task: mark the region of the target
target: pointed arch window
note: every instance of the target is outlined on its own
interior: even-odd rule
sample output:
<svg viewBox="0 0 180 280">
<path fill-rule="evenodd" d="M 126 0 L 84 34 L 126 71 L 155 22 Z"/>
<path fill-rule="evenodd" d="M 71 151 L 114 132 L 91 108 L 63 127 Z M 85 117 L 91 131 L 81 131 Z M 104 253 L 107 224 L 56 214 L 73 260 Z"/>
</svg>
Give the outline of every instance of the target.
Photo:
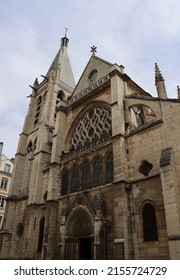
<svg viewBox="0 0 180 280">
<path fill-rule="evenodd" d="M 39 235 L 38 246 L 38 250 L 36 251 L 41 252 L 42 252 L 43 241 L 44 237 L 44 233 L 45 219 L 46 218 L 42 217 L 39 224 Z"/>
<path fill-rule="evenodd" d="M 73 168 L 72 172 L 71 181 L 71 192 L 77 192 L 79 188 L 79 168 L 76 164 Z"/>
<path fill-rule="evenodd" d="M 107 158 L 106 163 L 106 183 L 110 183 L 113 182 L 114 178 L 113 171 L 113 154 L 114 153 L 110 152 Z"/>
<path fill-rule="evenodd" d="M 82 188 L 84 189 L 88 189 L 90 187 L 91 183 L 91 178 L 90 169 L 90 165 L 88 161 L 87 161 L 83 164 L 82 169 Z"/>
<path fill-rule="evenodd" d="M 156 216 L 156 212 L 154 206 L 150 203 L 146 203 L 144 206 L 142 211 L 143 225 L 144 241 L 157 241 L 158 239 L 157 227 Z"/>
<path fill-rule="evenodd" d="M 98 156 L 97 156 L 94 163 L 94 186 L 98 186 L 102 184 L 103 180 L 103 164 L 102 159 Z"/>
<path fill-rule="evenodd" d="M 61 191 L 61 195 L 66 195 L 68 191 L 68 186 L 69 178 L 69 174 L 67 170 L 65 170 L 62 176 L 62 182 Z"/>
</svg>

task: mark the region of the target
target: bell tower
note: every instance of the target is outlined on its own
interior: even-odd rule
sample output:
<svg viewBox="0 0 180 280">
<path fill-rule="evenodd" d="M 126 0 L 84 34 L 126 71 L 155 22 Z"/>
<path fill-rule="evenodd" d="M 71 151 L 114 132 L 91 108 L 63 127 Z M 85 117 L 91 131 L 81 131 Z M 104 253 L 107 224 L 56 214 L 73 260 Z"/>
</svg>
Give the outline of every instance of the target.
<svg viewBox="0 0 180 280">
<path fill-rule="evenodd" d="M 58 162 L 55 164 L 52 163 L 53 139 L 53 134 L 55 130 L 55 126 L 58 126 L 56 115 L 57 108 L 61 103 L 65 101 L 70 97 L 75 86 L 75 82 L 67 50 L 69 41 L 66 34 L 61 40 L 60 47 L 55 57 L 46 74 L 40 76 L 43 78 L 41 82 L 36 78 L 32 86 L 31 84 L 32 93 L 28 96 L 30 100 L 28 111 L 25 119 L 23 129 L 20 135 L 15 161 L 13 174 L 11 188 L 7 202 L 7 214 L 4 232 L 12 233 L 8 243 L 11 249 L 6 249 L 6 245 L 2 245 L 2 256 L 5 255 L 10 258 L 16 254 L 17 258 L 21 258 L 25 251 L 27 255 L 34 258 L 36 253 L 42 251 L 42 235 L 47 219 L 46 210 L 52 207 L 48 205 L 48 199 L 52 201 L 56 199 L 56 193 L 59 191 L 55 189 L 54 181 L 57 178 L 56 173 L 53 180 L 51 174 L 58 171 Z M 20 247 L 15 253 L 13 248 L 17 248 L 17 224 L 23 234 L 22 238 L 27 241 L 22 242 Z M 23 225 L 26 224 L 27 232 L 23 232 Z M 15 215 L 7 215 L 11 211 Z M 53 191 L 48 192 L 48 188 Z M 27 258 L 24 254 L 22 258 Z M 38 244 L 36 243 L 39 237 Z"/>
<path fill-rule="evenodd" d="M 59 103 L 64 100 L 65 101 L 71 94 L 75 86 L 75 82 L 67 50 L 69 41 L 66 35 L 61 40 L 61 46 L 50 67 L 46 75 L 41 75 L 44 79 L 39 83 L 37 78 L 32 86 L 30 85 L 32 92 L 29 97 L 30 99 L 28 112 L 24 124 L 23 130 L 20 136 L 16 157 L 15 165 L 15 169 L 11 194 L 14 195 L 19 191 L 19 193 L 28 193 L 28 203 L 42 202 L 43 193 L 46 190 L 40 190 L 40 186 L 42 185 L 42 180 L 41 176 L 42 172 L 42 167 L 51 162 L 52 138 L 56 122 L 56 109 Z"/>
</svg>

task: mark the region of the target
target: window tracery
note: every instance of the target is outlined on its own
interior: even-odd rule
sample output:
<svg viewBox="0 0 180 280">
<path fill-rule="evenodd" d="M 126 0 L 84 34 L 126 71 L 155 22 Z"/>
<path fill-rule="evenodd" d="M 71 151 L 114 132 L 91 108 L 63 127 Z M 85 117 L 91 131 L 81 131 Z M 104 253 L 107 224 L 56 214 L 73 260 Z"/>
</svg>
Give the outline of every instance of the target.
<svg viewBox="0 0 180 280">
<path fill-rule="evenodd" d="M 29 142 L 27 146 L 27 153 L 31 154 L 32 155 L 35 150 L 37 146 L 37 136 L 34 141 L 35 142 L 29 141 Z"/>
<path fill-rule="evenodd" d="M 96 107 L 90 109 L 79 122 L 72 137 L 70 145 L 70 150 L 76 150 L 76 151 L 82 148 L 87 148 L 94 145 L 98 143 L 98 141 L 104 141 L 110 138 L 112 133 L 111 132 L 111 116 L 110 111 L 104 108 Z"/>
<path fill-rule="evenodd" d="M 92 161 L 88 159 L 85 159 L 81 166 L 77 163 L 73 163 L 72 170 L 71 174 L 69 179 L 69 172 L 67 168 L 63 169 L 61 177 L 62 178 L 61 195 L 65 195 L 68 193 L 69 183 L 70 181 L 70 193 L 87 190 L 93 187 L 95 187 L 99 186 L 103 184 L 107 184 L 112 183 L 114 179 L 113 162 L 113 154 L 112 150 L 108 150 L 107 155 L 108 156 L 96 155 Z"/>
<path fill-rule="evenodd" d="M 130 123 L 126 124 L 126 129 L 130 132 L 137 128 L 138 127 L 140 127 L 146 124 L 151 122 L 156 121 L 157 118 L 156 115 L 151 108 L 147 106 L 142 104 L 137 104 L 139 105 L 134 105 L 129 108 L 129 115 L 130 117 L 129 122 Z"/>
</svg>

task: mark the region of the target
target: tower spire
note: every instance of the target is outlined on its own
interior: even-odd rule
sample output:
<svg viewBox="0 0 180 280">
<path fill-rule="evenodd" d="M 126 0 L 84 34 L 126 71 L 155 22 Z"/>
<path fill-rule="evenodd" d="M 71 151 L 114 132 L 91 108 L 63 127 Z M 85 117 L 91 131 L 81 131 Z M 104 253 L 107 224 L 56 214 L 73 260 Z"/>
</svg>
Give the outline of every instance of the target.
<svg viewBox="0 0 180 280">
<path fill-rule="evenodd" d="M 61 38 L 61 44 L 60 48 L 51 65 L 46 75 L 47 78 L 50 78 L 50 74 L 52 71 L 53 70 L 54 75 L 54 79 L 57 85 L 61 87 L 62 89 L 67 90 L 71 94 L 74 89 L 75 85 L 75 81 L 69 58 L 67 49 L 69 41 L 69 40 L 67 37 L 67 28 L 65 28 L 65 34 L 63 38 Z"/>
<path fill-rule="evenodd" d="M 167 99 L 167 96 L 165 84 L 164 80 L 165 81 L 159 68 L 156 62 L 155 64 L 155 83 L 157 91 L 158 97 L 162 99 Z"/>
</svg>

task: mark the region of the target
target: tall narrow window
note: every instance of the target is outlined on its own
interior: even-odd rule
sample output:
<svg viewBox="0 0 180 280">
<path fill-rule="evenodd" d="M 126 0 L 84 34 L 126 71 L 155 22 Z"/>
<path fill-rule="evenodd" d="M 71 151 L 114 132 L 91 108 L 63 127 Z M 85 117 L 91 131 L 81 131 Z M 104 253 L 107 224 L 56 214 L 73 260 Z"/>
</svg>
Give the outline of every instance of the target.
<svg viewBox="0 0 180 280">
<path fill-rule="evenodd" d="M 91 178 L 90 169 L 90 165 L 86 160 L 84 164 L 83 163 L 82 172 L 82 189 L 88 189 L 90 187 L 91 183 Z"/>
<path fill-rule="evenodd" d="M 8 179 L 6 178 L 2 178 L 0 188 L 4 190 L 7 190 Z"/>
<path fill-rule="evenodd" d="M 71 192 L 77 192 L 79 188 L 79 168 L 76 164 L 76 167 L 75 165 L 72 171 L 71 182 Z"/>
<path fill-rule="evenodd" d="M 103 167 L 102 160 L 98 155 L 94 163 L 94 186 L 97 186 L 102 184 L 103 182 Z"/>
<path fill-rule="evenodd" d="M 68 185 L 69 177 L 68 172 L 69 171 L 65 170 L 62 176 L 62 182 L 61 191 L 61 195 L 66 195 L 68 191 Z"/>
<path fill-rule="evenodd" d="M 42 217 L 39 224 L 39 235 L 38 246 L 38 250 L 36 251 L 41 252 L 42 252 L 42 248 L 44 236 L 44 231 L 45 219 L 46 218 Z"/>
<path fill-rule="evenodd" d="M 157 229 L 156 214 L 155 209 L 153 205 L 149 203 L 146 203 L 143 208 L 142 215 L 143 221 L 143 225 L 144 241 L 157 241 L 158 239 Z"/>
<path fill-rule="evenodd" d="M 38 123 L 40 115 L 41 107 L 42 98 L 40 95 L 37 100 L 37 104 L 35 105 L 37 105 L 35 118 L 34 122 L 34 126 L 35 125 Z"/>
<path fill-rule="evenodd" d="M 114 153 L 110 152 L 107 158 L 106 163 L 106 183 L 110 183 L 113 182 L 114 178 L 113 173 L 113 154 Z"/>
<path fill-rule="evenodd" d="M 0 208 L 4 208 L 5 202 L 5 197 L 0 196 Z"/>
</svg>

